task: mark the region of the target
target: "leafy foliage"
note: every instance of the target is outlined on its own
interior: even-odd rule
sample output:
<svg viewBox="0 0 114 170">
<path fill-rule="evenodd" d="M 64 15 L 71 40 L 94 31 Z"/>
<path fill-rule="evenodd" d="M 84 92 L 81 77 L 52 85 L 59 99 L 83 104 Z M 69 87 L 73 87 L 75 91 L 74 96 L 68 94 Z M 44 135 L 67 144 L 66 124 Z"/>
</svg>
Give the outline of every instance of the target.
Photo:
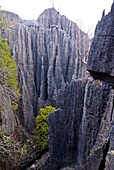
<svg viewBox="0 0 114 170">
<path fill-rule="evenodd" d="M 5 19 L 0 17 L 0 29 L 5 29 L 9 26 L 9 22 L 7 22 L 4 20 Z"/>
<path fill-rule="evenodd" d="M 5 30 L 9 30 L 9 28 L 12 29 L 14 28 L 13 23 L 14 22 L 9 22 L 3 18 L 1 16 L 0 19 L 0 33 L 4 31 Z"/>
<path fill-rule="evenodd" d="M 6 39 L 1 36 L 0 37 L 0 85 L 2 85 L 6 87 L 10 88 L 10 89 L 12 93 L 12 97 L 11 95 L 12 101 L 12 105 L 10 106 L 14 109 L 12 110 L 16 110 L 18 106 L 17 101 L 16 99 L 15 101 L 15 96 L 18 97 L 20 96 L 18 85 L 17 78 L 17 70 L 15 62 L 11 59 L 10 54 L 10 49 Z M 8 26 L 7 23 L 4 22 L 4 19 L 0 18 L 0 30 L 1 30 Z"/>
<path fill-rule="evenodd" d="M 34 133 L 35 131 L 34 135 L 38 148 L 40 151 L 46 149 L 48 146 L 48 124 L 47 119 L 49 114 L 54 111 L 56 110 L 56 108 L 51 106 L 47 106 L 44 108 L 40 108 L 40 112 L 38 116 L 36 118 L 36 127 Z"/>
<path fill-rule="evenodd" d="M 17 85 L 18 87 L 17 80 L 17 70 L 16 65 L 12 59 L 10 57 L 10 51 L 9 46 L 4 38 L 0 36 L 0 84 L 4 84 L 8 86 L 9 86 L 16 91 L 17 90 L 17 91 L 20 89 L 17 89 Z"/>
</svg>

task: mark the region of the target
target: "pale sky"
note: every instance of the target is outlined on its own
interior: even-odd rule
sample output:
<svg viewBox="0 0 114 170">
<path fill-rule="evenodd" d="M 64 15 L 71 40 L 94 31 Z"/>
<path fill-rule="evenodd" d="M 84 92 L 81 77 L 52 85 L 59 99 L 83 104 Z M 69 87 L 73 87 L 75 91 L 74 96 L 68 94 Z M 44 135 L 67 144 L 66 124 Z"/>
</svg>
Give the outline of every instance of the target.
<svg viewBox="0 0 114 170">
<path fill-rule="evenodd" d="M 5 10 L 13 12 L 17 14 L 23 19 L 37 19 L 40 14 L 46 9 L 52 7 L 52 3 L 51 5 L 50 1 L 53 1 L 56 9 L 57 10 L 59 9 L 60 14 L 63 15 L 64 15 L 71 20 L 75 22 L 78 22 L 78 25 L 82 27 L 80 28 L 86 32 L 88 31 L 88 29 L 92 27 L 92 30 L 94 30 L 96 23 L 97 25 L 98 20 L 100 20 L 102 15 L 102 11 L 105 9 L 106 10 L 106 14 L 110 11 L 111 5 L 113 1 L 113 0 L 16 0 L 0 0 L 0 5 L 2 10 Z"/>
</svg>

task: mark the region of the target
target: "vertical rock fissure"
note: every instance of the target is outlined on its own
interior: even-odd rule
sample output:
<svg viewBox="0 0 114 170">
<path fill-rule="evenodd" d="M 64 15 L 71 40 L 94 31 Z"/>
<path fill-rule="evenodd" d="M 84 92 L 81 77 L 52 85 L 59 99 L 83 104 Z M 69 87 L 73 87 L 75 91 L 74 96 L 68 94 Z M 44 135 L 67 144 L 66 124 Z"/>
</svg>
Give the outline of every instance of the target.
<svg viewBox="0 0 114 170">
<path fill-rule="evenodd" d="M 103 151 L 103 158 L 100 163 L 99 169 L 97 170 L 104 170 L 105 168 L 106 157 L 109 149 L 109 140 L 106 144 L 105 149 Z"/>
<path fill-rule="evenodd" d="M 56 63 L 56 56 L 55 56 L 53 64 L 53 75 L 55 79 L 55 75 Z"/>
<path fill-rule="evenodd" d="M 114 96 L 113 98 L 113 105 L 111 114 L 110 119 L 110 121 L 112 121 L 114 109 Z"/>
<path fill-rule="evenodd" d="M 70 55 L 68 55 L 68 58 L 66 66 L 66 73 L 65 78 L 65 82 L 67 82 L 67 78 L 69 66 L 70 59 Z"/>
</svg>

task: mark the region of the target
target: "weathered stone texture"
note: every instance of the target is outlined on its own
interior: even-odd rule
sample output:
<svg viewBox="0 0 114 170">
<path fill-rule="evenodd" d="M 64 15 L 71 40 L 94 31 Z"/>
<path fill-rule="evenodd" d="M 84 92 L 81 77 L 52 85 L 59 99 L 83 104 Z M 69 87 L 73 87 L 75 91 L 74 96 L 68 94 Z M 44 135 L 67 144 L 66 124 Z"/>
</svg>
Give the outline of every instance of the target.
<svg viewBox="0 0 114 170">
<path fill-rule="evenodd" d="M 69 20 L 64 16 L 62 16 L 53 8 L 44 11 L 39 17 L 37 21 L 33 21 L 21 20 L 17 15 L 4 11 L 0 11 L 1 16 L 3 16 L 6 20 L 10 20 L 12 17 L 14 28 L 7 31 L 3 32 L 3 35 L 8 38 L 9 43 L 11 48 L 12 57 L 15 61 L 18 67 L 18 80 L 22 95 L 22 99 L 20 101 L 19 116 L 21 121 L 27 129 L 31 130 L 34 125 L 34 118 L 38 113 L 38 107 L 42 106 L 46 101 L 50 104 L 55 104 L 57 90 L 62 88 L 62 84 L 67 82 L 70 83 L 72 79 L 75 79 L 85 77 L 86 73 L 86 64 L 82 61 L 87 59 L 88 51 L 90 45 L 88 35 L 81 31 L 75 23 Z"/>
<path fill-rule="evenodd" d="M 16 113 L 12 108 L 12 95 L 14 98 L 13 94 L 14 95 L 10 88 L 3 86 L 0 85 L 0 128 L 5 134 L 10 135 L 15 132 L 15 131 L 18 126 L 19 122 L 18 117 Z"/>
<path fill-rule="evenodd" d="M 86 80 L 82 80 L 72 81 L 70 85 L 66 84 L 63 91 L 62 90 L 58 96 L 59 104 L 59 105 L 61 109 L 59 109 L 51 114 L 49 116 L 48 120 L 50 128 L 49 133 L 49 138 L 50 158 L 50 164 L 49 168 L 50 170 L 55 169 L 53 170 L 59 169 L 65 165 L 69 165 L 75 162 L 77 155 L 78 151 L 77 153 L 78 148 L 77 148 L 79 140 L 78 141 L 79 129 L 81 122 L 83 111 L 84 97 L 85 91 L 85 87 L 87 80 L 85 79 Z"/>
<path fill-rule="evenodd" d="M 85 99 L 83 111 L 83 115 L 80 132 L 79 139 L 78 154 L 79 152 L 78 159 L 78 163 L 79 169 L 87 170 L 91 169 L 92 170 L 98 170 L 100 166 L 101 161 L 103 158 L 103 153 L 108 143 L 109 138 L 112 112 L 113 104 L 113 90 L 109 87 L 107 83 L 94 80 L 93 82 L 89 82 L 86 88 Z"/>
<path fill-rule="evenodd" d="M 101 161 L 103 158 L 103 153 L 107 146 L 109 139 L 112 112 L 113 104 L 113 91 L 107 83 L 100 81 L 93 80 L 89 81 L 86 86 L 86 81 L 82 80 L 77 80 L 76 82 L 72 82 L 71 85 L 65 86 L 64 93 L 60 92 L 61 96 L 60 97 L 60 102 L 59 104 L 61 109 L 54 112 L 49 116 L 49 123 L 50 127 L 49 136 L 50 160 L 49 170 L 56 169 L 64 167 L 68 169 L 67 165 L 69 165 L 71 169 L 82 170 L 98 170 L 101 165 Z"/>
<path fill-rule="evenodd" d="M 45 102 L 56 105 L 59 109 L 49 115 L 48 121 L 49 123 L 49 149 L 50 153 L 48 163 L 46 160 L 46 166 L 45 170 L 65 170 L 69 169 L 74 170 L 113 170 L 114 166 L 113 162 L 114 158 L 114 136 L 113 119 L 114 115 L 113 108 L 114 66 L 114 51 L 113 47 L 114 43 L 114 21 L 114 2 L 111 11 L 107 16 L 103 15 L 101 20 L 96 27 L 95 36 L 89 53 L 88 64 L 87 68 L 93 78 L 85 79 L 86 71 L 86 64 L 82 61 L 86 61 L 88 52 L 89 42 L 87 35 L 80 30 L 76 24 L 70 21 L 64 16 L 60 16 L 58 12 L 54 8 L 46 10 L 39 17 L 37 21 L 18 21 L 15 26 L 15 29 L 13 39 L 11 47 L 12 57 L 18 65 L 18 79 L 22 94 L 22 99 L 20 99 L 20 119 L 27 129 L 31 130 L 34 122 L 34 119 L 37 114 L 38 107 L 45 104 Z"/>
<path fill-rule="evenodd" d="M 113 120 L 113 104 L 114 106 L 113 99 L 114 91 L 113 93 L 114 82 L 113 71 L 114 67 L 113 58 L 114 57 L 113 50 L 113 33 L 114 3 L 113 3 L 111 11 L 107 16 L 103 16 L 101 20 L 98 24 L 95 32 L 95 36 L 89 53 L 88 64 L 88 70 L 93 77 L 93 79 L 88 80 L 88 82 L 84 88 L 84 93 L 82 98 L 79 96 L 82 91 L 82 87 L 81 86 L 77 88 L 73 89 L 72 82 L 69 86 L 71 86 L 70 91 L 67 85 L 62 84 L 64 85 L 63 88 L 64 93 L 58 91 L 59 97 L 57 101 L 58 105 L 60 109 L 54 112 L 49 115 L 49 123 L 50 127 L 49 136 L 50 162 L 48 170 L 54 170 L 58 169 L 65 170 L 105 170 L 103 169 L 110 170 L 114 169 L 114 162 L 113 164 L 114 156 L 114 140 L 113 133 L 114 135 Z M 77 105 L 79 110 L 75 110 Z M 79 103 L 83 102 L 83 106 Z M 75 127 L 79 127 L 76 130 Z M 83 85 L 84 80 L 82 80 Z M 78 101 L 78 106 L 76 101 Z M 69 117 L 67 122 L 67 117 Z M 76 91 L 76 98 L 75 96 Z"/>
<path fill-rule="evenodd" d="M 113 170 L 114 168 L 114 110 L 113 108 L 111 119 L 110 133 L 109 144 L 107 151 L 107 153 L 105 161 L 106 161 L 105 164 L 105 170 Z"/>
<path fill-rule="evenodd" d="M 114 76 L 114 3 L 112 6 L 111 12 L 108 13 L 108 15 L 102 17 L 101 21 L 99 22 L 98 23 L 96 27 L 95 34 L 91 48 L 89 54 L 88 60 L 88 64 L 87 69 L 91 72 L 99 72 L 99 77 L 100 75 L 100 73 L 108 74 L 109 75 Z"/>
</svg>

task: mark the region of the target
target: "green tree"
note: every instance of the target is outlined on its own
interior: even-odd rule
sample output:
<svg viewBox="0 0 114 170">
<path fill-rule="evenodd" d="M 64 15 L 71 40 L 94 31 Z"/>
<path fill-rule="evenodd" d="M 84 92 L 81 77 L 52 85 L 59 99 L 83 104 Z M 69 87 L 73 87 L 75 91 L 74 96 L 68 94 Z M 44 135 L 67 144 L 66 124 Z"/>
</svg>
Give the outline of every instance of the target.
<svg viewBox="0 0 114 170">
<path fill-rule="evenodd" d="M 36 118 L 36 127 L 34 131 L 34 135 L 36 142 L 37 145 L 39 150 L 41 151 L 48 148 L 48 124 L 47 119 L 49 114 L 54 111 L 56 110 L 56 108 L 51 106 L 47 106 L 44 108 L 40 108 L 40 112 L 38 116 Z"/>
</svg>

